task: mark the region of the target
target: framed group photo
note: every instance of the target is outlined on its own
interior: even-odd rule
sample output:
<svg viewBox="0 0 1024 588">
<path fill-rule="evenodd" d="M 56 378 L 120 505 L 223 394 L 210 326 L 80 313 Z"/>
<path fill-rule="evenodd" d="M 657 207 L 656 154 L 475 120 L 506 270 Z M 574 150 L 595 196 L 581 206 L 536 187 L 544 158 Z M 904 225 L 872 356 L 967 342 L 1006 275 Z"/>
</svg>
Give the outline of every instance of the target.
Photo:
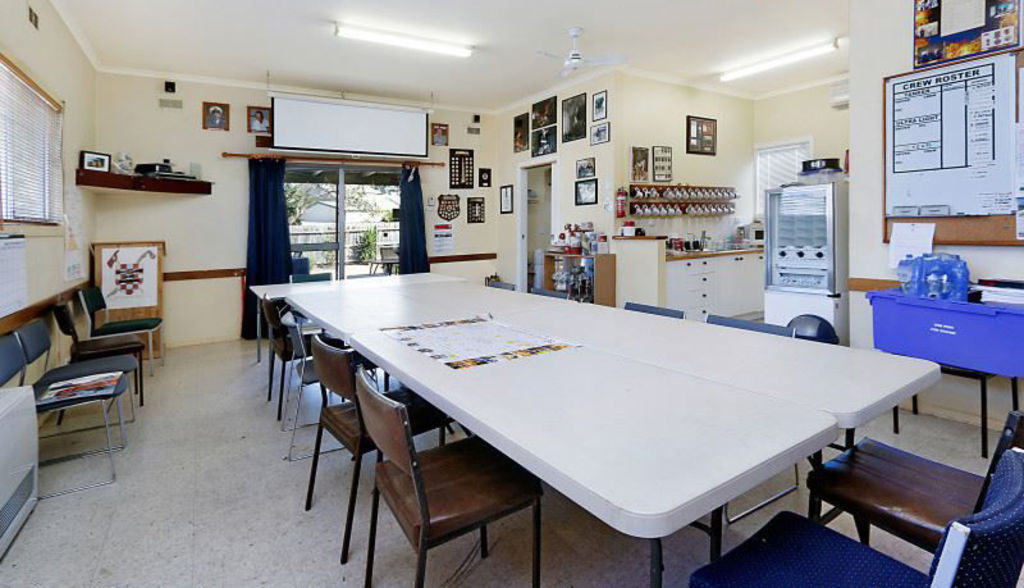
<svg viewBox="0 0 1024 588">
<path fill-rule="evenodd" d="M 588 179 L 575 182 L 575 206 L 594 205 L 598 203 L 598 179 Z"/>
<path fill-rule="evenodd" d="M 593 122 L 604 121 L 608 116 L 607 90 L 606 90 L 593 94 L 592 99 L 592 118 Z"/>
<path fill-rule="evenodd" d="M 610 122 L 604 122 L 592 126 L 591 129 L 590 144 L 593 146 L 610 142 Z"/>
<path fill-rule="evenodd" d="M 596 175 L 596 166 L 594 157 L 588 157 L 590 158 L 581 159 L 576 161 L 576 179 L 585 179 L 594 178 Z"/>
<path fill-rule="evenodd" d="M 693 116 L 687 116 L 687 154 L 693 154 L 714 156 L 717 152 L 717 122 L 715 119 Z"/>
</svg>

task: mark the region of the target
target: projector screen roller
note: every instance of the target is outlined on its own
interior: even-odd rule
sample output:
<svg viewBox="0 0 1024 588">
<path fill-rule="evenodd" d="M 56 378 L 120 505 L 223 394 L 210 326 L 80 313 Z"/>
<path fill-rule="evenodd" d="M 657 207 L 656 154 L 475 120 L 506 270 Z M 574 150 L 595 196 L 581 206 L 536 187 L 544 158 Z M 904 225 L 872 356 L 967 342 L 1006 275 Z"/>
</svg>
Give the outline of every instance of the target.
<svg viewBox="0 0 1024 588">
<path fill-rule="evenodd" d="M 323 151 L 392 156 L 427 157 L 429 134 L 428 113 L 424 110 L 356 102 L 294 96 L 273 95 L 273 149 L 311 151 Z"/>
</svg>

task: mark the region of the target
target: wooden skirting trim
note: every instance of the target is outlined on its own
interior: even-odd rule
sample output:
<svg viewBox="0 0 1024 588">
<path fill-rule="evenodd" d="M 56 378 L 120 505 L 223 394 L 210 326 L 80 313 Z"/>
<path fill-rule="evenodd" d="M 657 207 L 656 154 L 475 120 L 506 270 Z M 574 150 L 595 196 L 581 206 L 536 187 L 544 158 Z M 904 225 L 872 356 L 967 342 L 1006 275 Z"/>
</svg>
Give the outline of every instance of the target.
<svg viewBox="0 0 1024 588">
<path fill-rule="evenodd" d="M 900 282 L 895 280 L 864 278 L 858 278 L 852 277 L 848 279 L 848 289 L 851 291 L 865 292 L 900 287 Z"/>
<path fill-rule="evenodd" d="M 430 264 L 437 264 L 474 261 L 490 260 L 497 259 L 497 253 L 482 253 L 480 254 L 467 254 L 461 255 L 439 256 L 429 257 L 428 260 Z"/>
<path fill-rule="evenodd" d="M 7 335 L 29 322 L 47 313 L 54 305 L 66 302 L 74 298 L 77 292 L 87 284 L 80 284 L 62 292 L 39 301 L 24 308 L 10 315 L 0 318 L 0 336 Z"/>
<path fill-rule="evenodd" d="M 182 281 L 241 277 L 245 277 L 247 271 L 243 268 L 234 268 L 232 269 L 192 270 L 188 271 L 166 272 L 163 275 L 164 281 Z"/>
</svg>

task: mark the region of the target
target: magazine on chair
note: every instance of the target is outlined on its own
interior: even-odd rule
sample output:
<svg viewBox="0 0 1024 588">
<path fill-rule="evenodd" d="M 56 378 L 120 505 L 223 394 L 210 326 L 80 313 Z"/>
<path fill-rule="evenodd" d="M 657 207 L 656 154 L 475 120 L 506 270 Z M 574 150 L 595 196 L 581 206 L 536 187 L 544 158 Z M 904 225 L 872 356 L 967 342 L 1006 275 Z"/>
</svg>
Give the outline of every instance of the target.
<svg viewBox="0 0 1024 588">
<path fill-rule="evenodd" d="M 36 404 L 43 404 L 67 401 L 73 399 L 80 399 L 111 395 L 116 388 L 124 372 L 108 372 L 52 383 L 38 400 Z"/>
</svg>

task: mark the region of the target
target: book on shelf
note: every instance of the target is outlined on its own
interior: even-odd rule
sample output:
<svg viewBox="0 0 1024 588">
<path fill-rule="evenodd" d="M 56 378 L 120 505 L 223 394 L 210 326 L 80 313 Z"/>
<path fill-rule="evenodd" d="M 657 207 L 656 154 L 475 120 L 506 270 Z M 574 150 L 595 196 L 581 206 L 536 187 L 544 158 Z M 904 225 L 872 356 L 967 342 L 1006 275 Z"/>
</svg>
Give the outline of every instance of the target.
<svg viewBox="0 0 1024 588">
<path fill-rule="evenodd" d="M 43 404 L 61 402 L 73 399 L 80 399 L 112 395 L 124 372 L 108 372 L 61 381 L 51 384 L 38 400 L 37 404 Z"/>
</svg>

